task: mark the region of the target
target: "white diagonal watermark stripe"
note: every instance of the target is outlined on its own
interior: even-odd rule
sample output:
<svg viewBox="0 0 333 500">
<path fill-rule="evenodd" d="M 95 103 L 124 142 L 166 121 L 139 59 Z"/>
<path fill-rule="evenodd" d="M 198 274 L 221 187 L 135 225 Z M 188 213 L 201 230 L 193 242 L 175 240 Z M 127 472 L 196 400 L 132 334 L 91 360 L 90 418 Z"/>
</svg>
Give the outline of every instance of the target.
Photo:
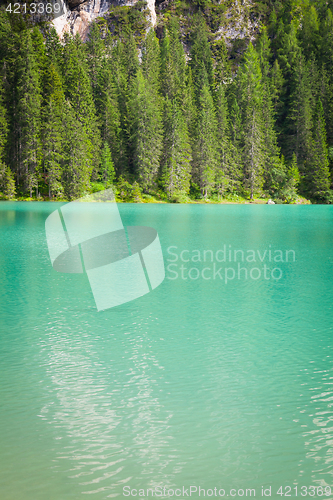
<svg viewBox="0 0 333 500">
<path fill-rule="evenodd" d="M 112 189 L 90 195 L 69 203 L 50 214 L 45 223 L 46 235 L 50 258 L 54 269 L 59 272 L 70 273 L 87 273 L 88 278 L 98 311 L 114 307 L 125 303 L 144 295 L 161 284 L 165 277 L 163 257 L 160 243 L 157 231 L 153 228 L 142 226 L 134 226 L 124 227 L 119 212 Z"/>
</svg>

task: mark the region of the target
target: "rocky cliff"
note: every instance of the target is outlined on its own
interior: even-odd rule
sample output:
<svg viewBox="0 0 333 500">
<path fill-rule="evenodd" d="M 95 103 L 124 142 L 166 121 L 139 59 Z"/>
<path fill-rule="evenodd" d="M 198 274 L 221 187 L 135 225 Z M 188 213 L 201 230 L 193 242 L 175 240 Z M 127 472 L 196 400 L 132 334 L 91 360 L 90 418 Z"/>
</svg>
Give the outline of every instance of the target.
<svg viewBox="0 0 333 500">
<path fill-rule="evenodd" d="M 67 0 L 65 3 L 65 14 L 62 16 L 57 18 L 53 23 L 57 32 L 60 37 L 66 32 L 70 32 L 74 35 L 79 33 L 82 39 L 85 40 L 89 31 L 89 25 L 93 20 L 106 14 L 111 7 L 118 6 L 133 6 L 140 0 Z M 150 21 L 152 25 L 156 24 L 155 0 L 147 0 L 147 4 L 150 14 Z"/>
<path fill-rule="evenodd" d="M 66 13 L 53 22 L 60 37 L 66 32 L 70 32 L 74 35 L 78 32 L 84 41 L 88 36 L 90 23 L 97 18 L 104 17 L 109 26 L 110 32 L 117 37 L 122 26 L 138 18 L 133 15 L 136 9 L 136 16 L 140 10 L 141 19 L 135 27 L 131 26 L 134 33 L 139 36 L 139 44 L 145 35 L 149 24 L 155 26 L 158 35 L 166 19 L 172 14 L 179 18 L 184 47 L 187 53 L 189 36 L 192 29 L 193 15 L 197 2 L 187 1 L 180 2 L 172 0 L 66 0 Z M 211 39 L 217 41 L 223 38 L 232 59 L 237 59 L 244 50 L 250 40 L 254 39 L 259 29 L 260 17 L 255 10 L 257 4 L 252 0 L 222 0 L 211 3 L 209 9 L 204 9 L 207 25 L 211 33 Z"/>
</svg>

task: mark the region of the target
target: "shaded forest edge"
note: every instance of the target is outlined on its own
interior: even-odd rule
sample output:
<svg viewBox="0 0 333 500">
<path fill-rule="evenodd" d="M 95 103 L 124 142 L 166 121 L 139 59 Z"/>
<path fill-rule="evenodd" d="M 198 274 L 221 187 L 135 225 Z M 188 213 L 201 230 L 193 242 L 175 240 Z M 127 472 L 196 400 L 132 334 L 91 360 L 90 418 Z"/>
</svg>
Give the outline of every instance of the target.
<svg viewBox="0 0 333 500">
<path fill-rule="evenodd" d="M 253 13 L 258 25 L 256 40 L 240 39 L 230 44 L 217 34 L 225 15 L 225 2 L 202 0 L 195 2 L 169 2 L 156 27 L 148 31 L 146 2 L 139 2 L 133 7 L 118 7 L 91 25 L 89 38 L 84 44 L 78 36 L 66 35 L 61 42 L 55 31 L 47 25 L 27 29 L 2 8 L 0 14 L 0 199 L 71 200 L 113 186 L 118 201 L 151 202 L 240 202 L 273 199 L 278 203 L 332 203 L 333 132 L 333 1 L 294 0 L 253 2 Z"/>
</svg>

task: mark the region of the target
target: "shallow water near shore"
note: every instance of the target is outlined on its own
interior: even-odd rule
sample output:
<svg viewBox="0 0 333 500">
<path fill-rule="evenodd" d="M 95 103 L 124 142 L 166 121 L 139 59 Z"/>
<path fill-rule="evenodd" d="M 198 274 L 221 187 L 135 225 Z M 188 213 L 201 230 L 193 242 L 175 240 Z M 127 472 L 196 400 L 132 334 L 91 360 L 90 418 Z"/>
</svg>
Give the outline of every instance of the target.
<svg viewBox="0 0 333 500">
<path fill-rule="evenodd" d="M 98 313 L 86 275 L 56 273 L 50 262 L 45 235 L 45 220 L 61 203 L 0 202 L 0 499 L 11 500 L 103 499 L 128 496 L 149 488 L 167 498 L 168 491 L 179 489 L 181 498 L 186 497 L 183 489 L 195 487 L 218 492 L 223 489 L 227 497 L 233 490 L 255 489 L 256 497 L 262 496 L 262 487 L 271 489 L 271 498 L 279 499 L 278 488 L 292 487 L 291 496 L 312 496 L 308 487 L 333 487 L 333 286 L 333 206 L 118 204 L 124 226 L 148 226 L 157 229 L 164 255 L 166 278 L 158 288 L 134 301 Z M 199 493 L 193 489 L 191 498 L 199 498 Z M 326 489 L 323 498 L 333 498 Z"/>
</svg>

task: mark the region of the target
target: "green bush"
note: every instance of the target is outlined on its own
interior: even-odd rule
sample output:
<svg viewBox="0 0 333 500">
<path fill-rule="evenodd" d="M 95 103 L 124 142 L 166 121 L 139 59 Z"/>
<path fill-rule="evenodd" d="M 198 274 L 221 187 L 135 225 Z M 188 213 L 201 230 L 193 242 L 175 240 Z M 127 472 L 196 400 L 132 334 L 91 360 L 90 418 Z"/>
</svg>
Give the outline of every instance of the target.
<svg viewBox="0 0 333 500">
<path fill-rule="evenodd" d="M 104 184 L 100 182 L 91 182 L 90 185 L 90 193 L 94 193 L 99 192 L 104 190 L 105 188 Z"/>
<path fill-rule="evenodd" d="M 2 163 L 0 163 L 0 190 L 2 193 L 3 198 L 8 199 L 14 199 L 15 197 L 16 191 L 14 175 L 11 171 L 9 167 L 8 167 Z"/>
<path fill-rule="evenodd" d="M 175 192 L 169 197 L 169 201 L 170 201 L 173 203 L 189 203 L 190 200 L 186 193 L 182 191 L 177 191 L 179 192 Z"/>
<path fill-rule="evenodd" d="M 133 199 L 133 193 L 134 189 L 132 185 L 126 180 L 121 176 L 116 184 L 116 197 L 117 201 L 131 202 Z"/>
</svg>

